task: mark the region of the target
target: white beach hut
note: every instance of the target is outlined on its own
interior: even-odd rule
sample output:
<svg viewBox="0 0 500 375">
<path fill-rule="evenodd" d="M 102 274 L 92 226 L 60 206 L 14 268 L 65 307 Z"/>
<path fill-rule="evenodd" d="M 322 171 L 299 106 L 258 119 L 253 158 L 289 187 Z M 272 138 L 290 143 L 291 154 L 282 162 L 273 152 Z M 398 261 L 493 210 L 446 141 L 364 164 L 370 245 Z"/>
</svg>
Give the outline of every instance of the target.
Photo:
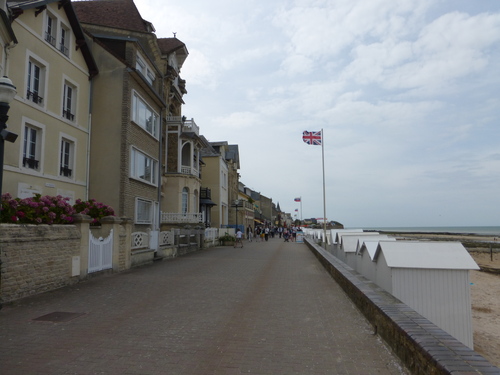
<svg viewBox="0 0 500 375">
<path fill-rule="evenodd" d="M 359 234 L 343 236 L 341 240 L 341 251 L 342 257 L 341 259 L 351 267 L 357 270 L 356 267 L 357 250 L 359 241 L 370 240 L 376 241 L 390 238 L 386 235 L 381 235 L 377 233 L 369 232 L 365 232 Z"/>
<path fill-rule="evenodd" d="M 331 247 L 332 249 L 332 254 L 339 259 L 344 256 L 341 253 L 341 249 L 340 244 L 342 235 L 345 234 L 345 235 L 350 234 L 357 234 L 364 233 L 362 229 L 335 229 L 337 230 L 332 230 L 331 233 L 333 243 Z"/>
<path fill-rule="evenodd" d="M 380 241 L 396 241 L 396 238 L 392 237 L 387 238 L 382 240 L 377 240 L 358 238 L 358 248 L 356 252 L 356 271 L 358 272 L 366 278 L 375 283 L 376 278 L 376 274 L 377 264 L 375 261 L 375 257 L 376 251 Z"/>
<path fill-rule="evenodd" d="M 365 238 L 376 236 L 380 234 L 377 232 L 347 232 L 343 233 L 337 233 L 337 251 L 335 255 L 341 260 L 346 263 L 346 257 L 344 249 L 345 247 L 346 241 L 349 241 L 348 238 L 355 238 L 355 242 L 360 237 L 367 237 Z"/>
<path fill-rule="evenodd" d="M 377 264 L 375 283 L 467 346 L 473 349 L 473 336 L 470 291 L 469 270 L 476 270 L 480 268 L 460 242 L 439 242 L 381 241 L 377 247 L 374 258 Z"/>
</svg>

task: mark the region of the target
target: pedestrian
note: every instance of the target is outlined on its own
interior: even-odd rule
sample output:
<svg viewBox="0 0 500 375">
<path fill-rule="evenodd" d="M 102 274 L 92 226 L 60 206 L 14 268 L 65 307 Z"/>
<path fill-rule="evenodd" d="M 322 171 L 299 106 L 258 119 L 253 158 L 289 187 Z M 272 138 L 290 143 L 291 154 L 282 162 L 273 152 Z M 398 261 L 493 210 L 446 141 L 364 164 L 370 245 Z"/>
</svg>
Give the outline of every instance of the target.
<svg viewBox="0 0 500 375">
<path fill-rule="evenodd" d="M 242 235 L 243 235 L 241 229 L 238 228 L 236 234 L 236 241 L 234 245 L 234 248 L 236 248 L 239 243 L 243 248 Z"/>
<path fill-rule="evenodd" d="M 253 232 L 251 226 L 248 226 L 247 231 L 247 237 L 250 243 L 251 241 L 252 243 L 253 237 Z"/>
<path fill-rule="evenodd" d="M 269 227 L 267 227 L 264 229 L 264 233 L 265 241 L 268 241 L 269 237 L 269 233 L 270 231 Z"/>
</svg>

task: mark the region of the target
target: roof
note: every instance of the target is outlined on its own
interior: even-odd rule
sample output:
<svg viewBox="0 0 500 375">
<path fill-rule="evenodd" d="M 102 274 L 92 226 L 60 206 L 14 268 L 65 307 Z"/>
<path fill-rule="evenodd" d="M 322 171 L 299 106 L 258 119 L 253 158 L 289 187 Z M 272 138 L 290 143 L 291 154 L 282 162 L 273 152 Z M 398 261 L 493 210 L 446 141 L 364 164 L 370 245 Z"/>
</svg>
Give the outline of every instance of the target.
<svg viewBox="0 0 500 375">
<path fill-rule="evenodd" d="M 375 234 L 369 235 L 361 235 L 361 237 L 358 233 L 358 235 L 347 235 L 342 237 L 342 248 L 344 252 L 344 253 L 349 252 L 356 252 L 357 250 L 358 245 L 358 241 L 364 241 L 364 239 L 369 240 L 377 240 L 386 239 L 389 237 L 386 235 L 379 235 Z M 360 233 L 363 234 L 365 233 Z"/>
<path fill-rule="evenodd" d="M 460 242 L 403 241 L 387 242 L 382 241 L 378 245 L 374 259 L 377 260 L 381 252 L 383 254 L 388 266 L 392 268 L 414 268 L 437 269 L 457 269 L 468 270 L 472 269 L 476 270 L 480 268 Z"/>
<path fill-rule="evenodd" d="M 358 233 L 363 232 L 363 229 L 335 229 L 330 231 L 334 242 L 338 242 L 337 239 L 340 233 Z"/>
<path fill-rule="evenodd" d="M 360 245 L 358 246 L 359 250 L 357 250 L 357 255 L 362 255 L 366 252 L 372 261 L 374 261 L 376 250 L 378 246 L 381 241 L 369 239 L 366 240 L 362 238 L 358 239 Z M 396 241 L 396 239 L 394 238 L 387 238 L 382 240 L 383 241 Z"/>
<path fill-rule="evenodd" d="M 174 52 L 179 49 L 186 48 L 185 44 L 183 42 L 176 38 L 159 38 L 157 39 L 158 45 L 159 47 L 162 52 L 166 54 Z"/>
<path fill-rule="evenodd" d="M 379 233 L 377 232 L 364 232 L 360 231 L 362 232 L 353 232 L 337 233 L 337 237 L 338 241 L 335 241 L 342 245 L 343 247 L 343 244 L 347 238 L 354 236 L 357 238 L 357 237 L 368 236 L 375 236 Z"/>
<path fill-rule="evenodd" d="M 82 54 L 89 70 L 90 78 L 98 74 L 98 68 L 90 49 L 89 45 L 87 44 L 83 30 L 75 12 L 73 5 L 78 3 L 67 1 L 61 3 L 61 5 L 64 9 L 70 23 L 72 31 L 75 35 L 77 47 L 81 49 Z M 8 8 L 11 9 L 16 17 L 22 14 L 24 10 L 36 8 L 44 9 L 47 4 L 58 2 L 58 0 L 40 0 L 18 1 L 7 1 Z"/>
<path fill-rule="evenodd" d="M 90 24 L 98 25 L 113 28 L 148 33 L 155 31 L 151 23 L 142 18 L 133 0 L 94 0 L 90 1 L 72 1 L 73 5 L 80 22 Z"/>
</svg>

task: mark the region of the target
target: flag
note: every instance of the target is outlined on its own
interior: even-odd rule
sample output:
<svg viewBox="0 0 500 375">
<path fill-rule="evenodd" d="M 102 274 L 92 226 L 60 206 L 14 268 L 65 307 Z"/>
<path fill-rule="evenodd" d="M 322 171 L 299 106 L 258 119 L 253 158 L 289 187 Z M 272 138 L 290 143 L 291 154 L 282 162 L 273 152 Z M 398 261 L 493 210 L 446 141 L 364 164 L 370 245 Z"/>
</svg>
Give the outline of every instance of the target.
<svg viewBox="0 0 500 375">
<path fill-rule="evenodd" d="M 295 212 L 298 212 L 298 209 L 295 209 Z"/>
<path fill-rule="evenodd" d="M 322 131 L 311 131 L 313 132 L 304 131 L 303 133 L 303 137 L 302 137 L 304 142 L 310 145 L 321 145 L 322 143 Z"/>
<path fill-rule="evenodd" d="M 301 198 L 299 197 L 300 198 L 295 198 L 294 201 L 297 202 L 301 202 Z"/>
</svg>

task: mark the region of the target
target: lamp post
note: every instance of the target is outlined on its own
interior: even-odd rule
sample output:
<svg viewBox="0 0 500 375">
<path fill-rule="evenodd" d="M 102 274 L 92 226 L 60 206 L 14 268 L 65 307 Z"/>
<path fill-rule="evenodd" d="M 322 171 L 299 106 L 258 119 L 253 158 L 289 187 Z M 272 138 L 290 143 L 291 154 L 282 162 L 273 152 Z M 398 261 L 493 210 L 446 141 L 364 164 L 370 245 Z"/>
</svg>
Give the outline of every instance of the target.
<svg viewBox="0 0 500 375">
<path fill-rule="evenodd" d="M 18 135 L 14 133 L 7 130 L 7 125 L 6 123 L 9 118 L 7 114 L 10 108 L 9 104 L 13 99 L 17 93 L 16 88 L 12 83 L 10 79 L 5 76 L 0 79 L 0 197 L 2 193 L 3 174 L 4 162 L 4 147 L 5 141 L 11 142 L 15 142 L 18 136 Z"/>
</svg>

